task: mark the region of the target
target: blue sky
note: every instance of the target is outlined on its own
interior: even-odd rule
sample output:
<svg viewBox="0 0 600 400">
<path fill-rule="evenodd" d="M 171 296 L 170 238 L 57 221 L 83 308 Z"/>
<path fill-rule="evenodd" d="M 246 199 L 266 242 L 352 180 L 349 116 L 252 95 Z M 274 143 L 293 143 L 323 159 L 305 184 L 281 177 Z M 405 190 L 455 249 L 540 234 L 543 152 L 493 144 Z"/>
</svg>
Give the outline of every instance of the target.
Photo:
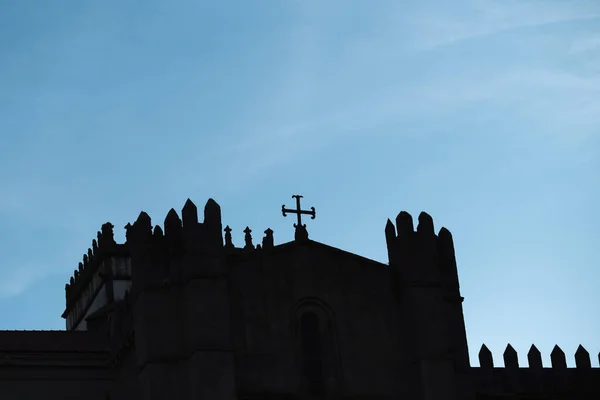
<svg viewBox="0 0 600 400">
<path fill-rule="evenodd" d="M 573 353 L 580 342 L 592 355 L 592 364 L 597 367 L 600 344 L 598 244 L 600 240 L 600 3 L 596 1 L 512 0 L 419 1 L 377 0 L 132 1 L 18 1 L 0 1 L 0 220 L 0 329 L 63 329 L 64 286 L 103 222 L 110 221 L 116 226 L 116 239 L 124 241 L 124 226 L 144 210 L 160 224 L 171 207 L 180 210 L 188 196 L 201 207 L 212 196 L 222 207 L 224 223 L 232 226 L 235 244 L 243 244 L 243 228 L 251 226 L 257 243 L 267 227 L 273 228 L 276 244 L 293 239 L 293 218 L 281 217 L 281 204 L 293 206 L 292 194 L 303 194 L 305 207 L 316 206 L 317 218 L 309 223 L 310 238 L 387 263 L 384 225 L 402 209 L 416 216 L 423 210 L 433 215 L 437 230 L 446 225 L 455 238 L 472 364 L 482 342 L 491 349 L 499 366 L 506 343 L 514 345 L 523 364 L 530 344 L 536 343 L 548 366 L 550 349 L 558 343 L 574 366 Z"/>
</svg>

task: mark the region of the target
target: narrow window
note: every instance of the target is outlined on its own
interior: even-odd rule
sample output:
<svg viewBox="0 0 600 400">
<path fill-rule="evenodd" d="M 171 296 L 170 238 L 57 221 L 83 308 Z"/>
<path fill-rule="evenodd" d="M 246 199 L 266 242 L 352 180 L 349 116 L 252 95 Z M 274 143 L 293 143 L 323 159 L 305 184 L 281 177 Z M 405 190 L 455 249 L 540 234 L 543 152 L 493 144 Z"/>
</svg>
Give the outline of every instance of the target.
<svg viewBox="0 0 600 400">
<path fill-rule="evenodd" d="M 313 312 L 307 312 L 302 315 L 300 323 L 302 361 L 303 373 L 308 394 L 312 396 L 317 396 L 325 394 L 325 387 L 323 373 L 323 355 L 322 340 L 321 336 L 318 316 Z"/>
</svg>

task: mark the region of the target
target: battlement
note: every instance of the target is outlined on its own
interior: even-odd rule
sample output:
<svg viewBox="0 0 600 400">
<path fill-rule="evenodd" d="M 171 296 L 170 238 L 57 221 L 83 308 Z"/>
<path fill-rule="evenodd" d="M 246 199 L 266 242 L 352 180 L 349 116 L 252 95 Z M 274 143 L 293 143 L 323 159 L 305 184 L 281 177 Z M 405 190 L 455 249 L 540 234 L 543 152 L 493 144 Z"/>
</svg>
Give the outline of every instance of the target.
<svg viewBox="0 0 600 400">
<path fill-rule="evenodd" d="M 519 367 L 518 354 L 512 346 L 508 344 L 503 354 L 504 367 L 495 367 L 491 351 L 483 344 L 478 355 L 480 367 L 471 368 L 475 378 L 476 389 L 481 392 L 492 393 L 508 392 L 513 393 L 595 393 L 600 394 L 600 368 L 592 368 L 590 354 L 584 347 L 580 345 L 574 355 L 576 368 L 568 368 L 565 353 L 559 346 L 555 346 L 550 354 L 551 362 L 551 368 L 543 367 L 541 354 L 535 345 L 531 346 L 527 354 L 528 367 Z M 600 353 L 598 357 L 600 362 Z"/>
<path fill-rule="evenodd" d="M 390 266 L 398 266 L 401 279 L 418 284 L 437 284 L 448 285 L 458 288 L 459 286 L 454 246 L 452 235 L 448 229 L 442 227 L 436 236 L 433 219 L 428 213 L 421 212 L 418 218 L 418 225 L 415 231 L 412 217 L 407 211 L 401 211 L 396 218 L 396 227 L 388 218 L 385 230 L 389 261 Z M 408 268 L 417 264 L 420 268 Z"/>
<path fill-rule="evenodd" d="M 203 268 L 190 265 L 189 259 L 209 258 L 220 255 L 224 249 L 222 234 L 221 212 L 220 207 L 212 198 L 208 200 L 204 209 L 204 221 L 199 223 L 197 206 L 188 198 L 183 208 L 180 217 L 173 208 L 169 211 L 164 221 L 164 231 L 158 224 L 153 228 L 150 216 L 142 211 L 135 222 L 126 226 L 126 236 L 131 258 L 131 262 L 134 267 L 132 273 L 133 289 L 176 282 L 182 279 L 201 272 L 210 273 Z"/>
<path fill-rule="evenodd" d="M 211 274 L 216 272 L 204 262 L 204 267 L 192 267 L 201 260 L 221 255 L 224 251 L 228 253 L 247 253 L 251 250 L 259 250 L 273 248 L 273 230 L 267 229 L 261 245 L 253 245 L 251 231 L 247 226 L 245 232 L 245 247 L 237 248 L 233 245 L 229 226 L 222 230 L 220 206 L 211 198 L 205 205 L 203 222 L 199 222 L 197 206 L 188 198 L 183 208 L 180 217 L 173 208 L 168 212 L 162 227 L 158 225 L 153 227 L 150 216 L 142 211 L 135 222 L 126 224 L 126 242 L 122 244 L 115 243 L 113 230 L 114 226 L 109 222 L 105 223 L 80 263 L 65 287 L 66 295 L 66 309 L 62 316 L 67 320 L 67 329 L 85 329 L 85 320 L 90 314 L 112 302 L 123 298 L 134 284 L 137 288 L 175 282 L 199 274 Z M 222 236 L 225 231 L 225 244 Z"/>
<path fill-rule="evenodd" d="M 113 226 L 109 221 L 102 225 L 101 231 L 97 231 L 97 239 L 92 240 L 92 247 L 87 249 L 87 253 L 83 255 L 83 262 L 78 263 L 78 269 L 75 270 L 69 282 L 65 286 L 67 301 L 67 305 L 78 296 L 83 289 L 87 287 L 95 272 L 97 272 L 103 261 L 109 257 L 117 255 L 127 256 L 124 245 L 117 244 L 114 239 Z"/>
<path fill-rule="evenodd" d="M 114 295 L 112 285 L 110 290 L 106 290 L 105 283 L 107 279 L 116 277 L 120 279 L 130 280 L 130 275 L 128 264 L 128 249 L 126 244 L 117 244 L 114 239 L 113 226 L 110 222 L 103 224 L 101 230 L 97 234 L 97 239 L 92 240 L 92 246 L 83 257 L 83 261 L 79 263 L 70 280 L 65 286 L 66 302 L 66 308 L 63 316 L 67 321 L 67 329 L 71 330 L 77 328 L 85 317 L 85 316 L 95 311 L 89 307 L 98 308 L 113 300 Z M 104 295 L 102 299 L 98 298 L 98 293 L 104 290 Z"/>
<path fill-rule="evenodd" d="M 590 354 L 582 345 L 579 345 L 574 355 L 576 368 L 583 369 L 587 369 L 592 368 Z M 566 356 L 563 350 L 556 344 L 550 354 L 552 368 L 559 369 L 566 369 L 567 365 Z M 508 369 L 513 368 L 519 368 L 518 355 L 515 349 L 509 343 L 503 354 L 504 367 Z M 480 366 L 483 369 L 489 369 L 494 368 L 493 356 L 491 352 L 485 344 L 483 344 L 478 355 Z M 528 366 L 533 369 L 543 368 L 542 363 L 542 357 L 540 352 L 535 345 L 531 345 L 530 349 L 527 354 Z M 600 352 L 597 357 L 600 363 Z"/>
</svg>

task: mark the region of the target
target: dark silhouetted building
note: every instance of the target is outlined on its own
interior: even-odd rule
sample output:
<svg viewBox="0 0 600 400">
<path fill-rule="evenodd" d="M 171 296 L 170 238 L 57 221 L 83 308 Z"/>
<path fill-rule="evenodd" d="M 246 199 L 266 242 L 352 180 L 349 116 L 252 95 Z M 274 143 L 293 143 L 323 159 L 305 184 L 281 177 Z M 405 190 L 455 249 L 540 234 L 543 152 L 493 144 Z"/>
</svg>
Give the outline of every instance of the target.
<svg viewBox="0 0 600 400">
<path fill-rule="evenodd" d="M 480 352 L 480 367 L 470 366 L 452 234 L 443 227 L 436 236 L 432 217 L 422 212 L 415 231 L 411 215 L 403 211 L 385 226 L 389 266 L 309 239 L 305 226 L 298 220 L 295 241 L 274 246 L 273 231 L 267 228 L 260 244 L 254 245 L 251 230 L 246 228 L 243 248 L 233 245 L 229 226 L 223 229 L 220 208 L 211 198 L 205 206 L 203 222 L 199 222 L 197 207 L 188 199 L 180 216 L 171 209 L 162 226 L 152 226 L 150 217 L 143 211 L 132 226 L 128 223 L 125 244 L 116 244 L 111 223 L 105 223 L 66 287 L 66 331 L 0 331 L 0 399 L 86 399 L 90 400 L 175 399 L 189 400 L 274 399 L 409 399 L 413 400 L 488 399 L 600 399 L 600 368 L 591 368 L 590 355 L 581 346 L 575 355 L 576 368 L 567 368 L 565 354 L 557 346 L 552 353 L 552 368 L 542 368 L 540 352 L 533 345 L 527 356 L 529 368 L 519 368 L 516 351 L 509 345 L 504 354 L 504 368 L 494 367 L 491 353 L 484 345 Z"/>
</svg>

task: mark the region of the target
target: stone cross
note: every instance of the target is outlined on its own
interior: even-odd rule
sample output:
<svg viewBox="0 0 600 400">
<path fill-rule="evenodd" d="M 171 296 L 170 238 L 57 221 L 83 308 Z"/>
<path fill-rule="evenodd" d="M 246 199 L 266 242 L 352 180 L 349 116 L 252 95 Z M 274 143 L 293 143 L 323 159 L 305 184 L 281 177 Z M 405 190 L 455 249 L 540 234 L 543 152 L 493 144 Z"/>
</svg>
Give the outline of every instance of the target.
<svg viewBox="0 0 600 400">
<path fill-rule="evenodd" d="M 297 224 L 293 224 L 295 228 L 301 226 L 306 227 L 305 225 L 303 226 L 301 222 L 301 214 L 311 215 L 311 219 L 315 219 L 316 215 L 315 207 L 311 207 L 311 211 L 301 210 L 300 199 L 304 197 L 300 195 L 294 195 L 291 197 L 296 199 L 296 210 L 290 209 L 286 209 L 284 204 L 282 207 L 282 213 L 285 218 L 288 213 L 293 213 L 297 214 Z"/>
<path fill-rule="evenodd" d="M 311 207 L 310 211 L 305 210 L 301 210 L 300 199 L 304 197 L 300 195 L 294 195 L 291 197 L 296 199 L 296 209 L 286 209 L 284 204 L 282 207 L 282 213 L 285 218 L 289 212 L 290 213 L 297 214 L 297 225 L 295 222 L 294 226 L 296 229 L 296 235 L 297 239 L 308 239 L 308 234 L 306 230 L 306 225 L 301 223 L 301 215 L 303 214 L 311 216 L 311 219 L 315 219 L 316 215 L 315 207 Z"/>
</svg>

